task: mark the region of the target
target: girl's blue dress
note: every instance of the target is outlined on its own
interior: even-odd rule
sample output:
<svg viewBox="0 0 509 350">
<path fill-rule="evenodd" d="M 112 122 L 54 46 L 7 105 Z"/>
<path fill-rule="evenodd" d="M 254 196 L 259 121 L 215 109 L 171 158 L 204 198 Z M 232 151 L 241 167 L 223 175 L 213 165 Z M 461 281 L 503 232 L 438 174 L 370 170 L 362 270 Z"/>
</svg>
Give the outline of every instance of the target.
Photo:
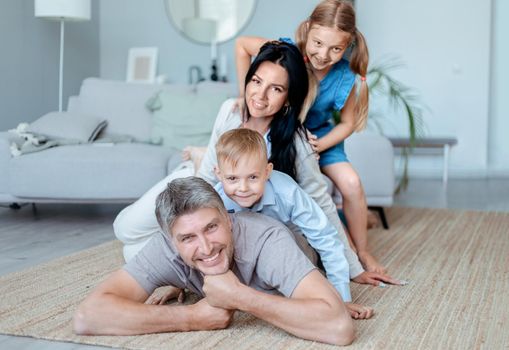
<svg viewBox="0 0 509 350">
<path fill-rule="evenodd" d="M 355 83 L 355 73 L 350 69 L 348 60 L 344 58 L 337 62 L 320 82 L 317 96 L 314 103 L 308 112 L 304 126 L 313 134 L 319 137 L 322 137 L 332 130 L 334 126 L 332 119 L 334 111 L 340 111 L 343 107 Z M 340 162 L 348 162 L 344 149 L 344 141 L 320 153 L 319 165 L 321 167 Z M 294 44 L 293 40 L 289 38 L 280 38 L 280 40 L 289 43 Z"/>
</svg>

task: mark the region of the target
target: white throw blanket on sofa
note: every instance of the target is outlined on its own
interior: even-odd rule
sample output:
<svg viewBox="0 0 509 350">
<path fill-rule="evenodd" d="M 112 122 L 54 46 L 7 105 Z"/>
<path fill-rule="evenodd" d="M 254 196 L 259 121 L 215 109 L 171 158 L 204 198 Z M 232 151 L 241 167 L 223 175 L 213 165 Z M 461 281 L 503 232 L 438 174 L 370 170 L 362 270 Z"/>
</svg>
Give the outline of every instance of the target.
<svg viewBox="0 0 509 350">
<path fill-rule="evenodd" d="M 113 145 L 119 143 L 129 143 L 136 142 L 135 138 L 129 135 L 101 133 L 92 142 L 75 139 L 59 138 L 55 138 L 49 137 L 32 132 L 28 130 L 29 123 L 20 123 L 16 129 L 9 130 L 10 133 L 15 135 L 18 137 L 11 142 L 10 148 L 12 156 L 16 157 L 25 154 L 41 151 L 52 147 L 68 145 L 75 145 L 79 144 L 92 143 L 95 145 Z"/>
<path fill-rule="evenodd" d="M 16 141 L 12 142 L 10 146 L 12 156 L 14 156 L 41 151 L 52 147 L 64 145 L 72 145 L 93 142 L 101 131 L 106 127 L 107 123 L 105 118 L 90 115 L 65 112 L 51 112 L 44 115 L 31 123 L 21 123 L 14 129 L 9 130 L 9 132 L 18 136 Z"/>
<path fill-rule="evenodd" d="M 9 132 L 19 137 L 11 143 L 10 148 L 12 156 L 16 157 L 21 155 L 41 151 L 53 147 L 63 145 L 70 145 L 82 143 L 84 142 L 78 140 L 62 139 L 51 139 L 45 136 L 34 133 L 28 130 L 30 124 L 26 123 L 21 123 L 14 129 L 9 130 Z"/>
</svg>

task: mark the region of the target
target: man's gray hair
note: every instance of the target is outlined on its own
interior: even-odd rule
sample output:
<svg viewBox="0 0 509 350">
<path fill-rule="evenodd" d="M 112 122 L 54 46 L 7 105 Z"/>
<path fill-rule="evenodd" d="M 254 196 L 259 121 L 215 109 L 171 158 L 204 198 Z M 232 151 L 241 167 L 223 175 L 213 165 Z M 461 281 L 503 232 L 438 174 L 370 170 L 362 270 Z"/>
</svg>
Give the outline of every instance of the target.
<svg viewBox="0 0 509 350">
<path fill-rule="evenodd" d="M 156 200 L 156 206 L 155 213 L 159 224 L 165 234 L 171 235 L 171 229 L 176 220 L 181 216 L 192 213 L 200 209 L 207 208 L 217 209 L 221 215 L 228 216 L 221 198 L 211 185 L 201 178 L 191 176 L 189 177 L 175 179 L 167 185 L 167 188 L 159 194 Z"/>
</svg>

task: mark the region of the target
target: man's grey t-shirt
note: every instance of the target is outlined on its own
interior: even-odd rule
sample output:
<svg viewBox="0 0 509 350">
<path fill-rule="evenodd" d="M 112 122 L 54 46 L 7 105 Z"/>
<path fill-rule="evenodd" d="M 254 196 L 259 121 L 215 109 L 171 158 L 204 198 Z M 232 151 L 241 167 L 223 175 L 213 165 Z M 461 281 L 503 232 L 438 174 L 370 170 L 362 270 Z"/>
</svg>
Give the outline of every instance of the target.
<svg viewBox="0 0 509 350">
<path fill-rule="evenodd" d="M 289 297 L 302 279 L 316 267 L 314 266 L 295 243 L 293 234 L 282 223 L 264 215 L 250 212 L 230 214 L 232 222 L 234 249 L 234 262 L 231 269 L 241 282 L 255 289 L 272 294 L 280 294 Z M 187 266 L 179 256 L 169 237 L 160 233 L 155 235 L 139 253 L 123 267 L 150 295 L 157 287 L 169 285 L 181 288 L 186 288 L 203 297 L 203 278 L 200 272 Z"/>
</svg>

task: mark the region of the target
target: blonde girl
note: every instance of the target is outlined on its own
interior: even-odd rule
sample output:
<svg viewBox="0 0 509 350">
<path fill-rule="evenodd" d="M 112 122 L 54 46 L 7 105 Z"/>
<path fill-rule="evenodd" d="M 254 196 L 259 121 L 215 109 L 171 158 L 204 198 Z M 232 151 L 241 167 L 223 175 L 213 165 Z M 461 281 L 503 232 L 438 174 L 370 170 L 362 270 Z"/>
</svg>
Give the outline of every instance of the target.
<svg viewBox="0 0 509 350">
<path fill-rule="evenodd" d="M 319 153 L 319 162 L 322 172 L 330 178 L 341 193 L 343 201 L 343 209 L 347 222 L 349 237 L 364 267 L 371 272 L 385 273 L 386 269 L 372 256 L 368 249 L 367 224 L 367 206 L 363 188 L 358 175 L 349 162 L 344 150 L 344 140 L 354 132 L 363 129 L 367 121 L 368 107 L 368 88 L 365 80 L 369 57 L 365 38 L 357 28 L 354 8 L 349 1 L 339 0 L 324 0 L 317 5 L 308 19 L 301 23 L 296 32 L 296 44 L 300 50 L 308 67 L 310 86 L 316 90 L 316 97 L 307 114 L 304 124 L 309 131 L 309 140 L 315 152 Z M 237 72 L 239 81 L 244 79 L 251 58 L 268 39 L 257 37 L 240 37 L 236 43 Z M 340 112 L 340 121 L 336 126 L 331 123 L 332 114 Z M 349 49 L 351 53 L 349 61 L 343 56 Z M 241 89 L 240 97 L 245 93 Z"/>
</svg>

